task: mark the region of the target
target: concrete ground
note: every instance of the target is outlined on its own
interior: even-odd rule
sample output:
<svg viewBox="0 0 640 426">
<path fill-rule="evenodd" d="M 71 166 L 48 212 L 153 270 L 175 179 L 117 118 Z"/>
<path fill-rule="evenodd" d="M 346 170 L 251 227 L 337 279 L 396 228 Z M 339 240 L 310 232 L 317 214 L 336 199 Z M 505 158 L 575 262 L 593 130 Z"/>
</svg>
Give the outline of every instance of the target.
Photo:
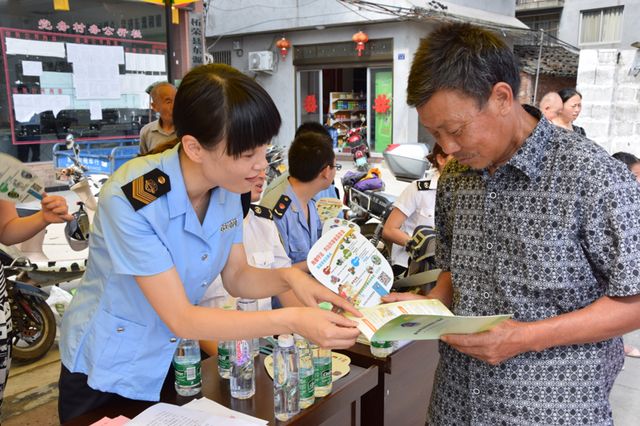
<svg viewBox="0 0 640 426">
<path fill-rule="evenodd" d="M 13 364 L 5 393 L 0 422 L 4 426 L 46 426 L 59 424 L 57 410 L 57 384 L 60 368 L 58 347 L 55 345 L 44 358 L 35 363 L 28 365 Z M 610 399 L 613 410 L 614 421 L 617 426 L 637 426 L 640 422 L 640 358 L 632 358 L 626 357 L 624 368 L 616 380 Z M 79 254 L 65 247 L 66 242 L 62 233 L 64 228 L 60 226 L 52 226 L 46 239 L 45 253 L 53 259 L 73 259 Z M 383 163 L 375 165 L 382 170 L 387 192 L 398 195 L 408 183 L 396 181 Z M 625 336 L 625 342 L 640 348 L 640 329 Z M 339 179 L 353 164 L 349 161 L 340 161 L 343 167 L 335 181 L 339 184 Z M 65 192 L 71 204 L 75 196 Z M 62 286 L 67 288 L 74 287 L 73 283 Z"/>
</svg>

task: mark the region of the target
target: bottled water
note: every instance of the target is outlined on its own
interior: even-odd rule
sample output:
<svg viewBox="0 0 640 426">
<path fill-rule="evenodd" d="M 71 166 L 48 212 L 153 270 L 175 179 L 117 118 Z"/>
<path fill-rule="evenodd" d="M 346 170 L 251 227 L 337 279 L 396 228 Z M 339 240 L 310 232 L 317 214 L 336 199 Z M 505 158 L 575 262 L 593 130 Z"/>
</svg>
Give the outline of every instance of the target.
<svg viewBox="0 0 640 426">
<path fill-rule="evenodd" d="M 201 389 L 201 360 L 199 344 L 197 340 L 181 339 L 174 355 L 173 361 L 173 365 L 175 373 L 175 388 L 178 395 L 185 396 L 192 396 L 198 394 Z"/>
<path fill-rule="evenodd" d="M 273 353 L 274 369 L 274 410 L 276 419 L 283 421 L 287 421 L 300 412 L 299 401 L 298 376 L 298 368 L 296 352 L 293 336 L 289 334 L 278 336 L 278 344 Z"/>
<path fill-rule="evenodd" d="M 313 356 L 309 344 L 302 336 L 295 334 L 294 337 L 298 360 L 298 384 L 300 399 L 300 408 L 304 409 L 312 405 L 315 400 L 314 391 L 315 393 Z"/>
<path fill-rule="evenodd" d="M 389 355 L 394 351 L 393 343 L 390 341 L 385 341 L 371 340 L 370 345 L 370 349 L 373 356 L 380 358 L 385 358 Z"/>
<path fill-rule="evenodd" d="M 231 397 L 239 399 L 246 399 L 252 397 L 255 393 L 255 374 L 253 357 L 251 353 L 250 345 L 247 340 L 238 340 L 233 342 L 231 354 L 231 374 L 230 383 Z"/>
<path fill-rule="evenodd" d="M 224 379 L 229 379 L 231 375 L 231 363 L 230 356 L 231 348 L 234 342 L 232 341 L 226 341 L 218 340 L 218 351 L 217 362 L 219 375 Z"/>
<path fill-rule="evenodd" d="M 315 397 L 322 397 L 328 395 L 332 389 L 332 357 L 330 349 L 321 348 L 314 344 L 311 344 L 311 348 L 313 356 L 314 376 L 314 383 L 315 387 L 314 394 Z"/>
<path fill-rule="evenodd" d="M 237 301 L 237 310 L 242 311 L 258 311 L 258 305 L 257 301 L 253 299 L 239 298 Z M 251 347 L 251 353 L 254 358 L 259 355 L 259 338 L 254 338 L 249 340 Z"/>
</svg>

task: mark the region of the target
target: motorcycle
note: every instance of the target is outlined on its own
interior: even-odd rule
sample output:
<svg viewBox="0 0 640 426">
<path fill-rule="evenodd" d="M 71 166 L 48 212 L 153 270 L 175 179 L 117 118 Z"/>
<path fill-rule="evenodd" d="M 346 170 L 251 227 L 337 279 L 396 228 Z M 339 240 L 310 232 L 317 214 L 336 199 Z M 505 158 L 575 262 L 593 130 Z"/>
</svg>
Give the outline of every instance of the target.
<svg viewBox="0 0 640 426">
<path fill-rule="evenodd" d="M 397 291 L 411 291 L 417 289 L 425 295 L 434 285 L 442 270 L 436 268 L 435 263 L 436 232 L 434 228 L 426 226 L 418 226 L 414 231 L 411 239 L 405 247 L 409 254 L 409 264 L 407 269 L 402 276 L 398 277 L 394 281 L 392 288 Z"/>
<path fill-rule="evenodd" d="M 5 270 L 8 296 L 10 305 L 13 326 L 12 349 L 12 359 L 23 362 L 33 362 L 46 354 L 53 344 L 56 336 L 56 323 L 54 315 L 47 302 L 48 294 L 41 289 L 19 280 L 18 278 L 20 271 L 16 266 L 16 261 L 0 249 L 0 256 Z"/>
<path fill-rule="evenodd" d="M 385 258 L 390 259 L 391 249 L 391 244 L 382 239 L 382 231 L 385 222 L 392 210 L 395 196 L 378 190 L 360 190 L 354 187 L 355 182 L 347 176 L 342 178 L 342 183 L 344 191 L 344 197 L 343 202 L 349 209 L 345 216 L 345 218 L 359 225 L 362 233 L 381 253 Z"/>
<path fill-rule="evenodd" d="M 351 152 L 356 169 L 360 171 L 367 171 L 369 168 L 368 160 L 370 156 L 370 151 L 367 143 L 365 139 L 366 131 L 366 127 L 360 127 L 356 128 L 352 128 L 347 131 L 346 142 Z"/>
<path fill-rule="evenodd" d="M 66 148 L 72 151 L 73 155 L 70 157 L 73 164 L 56 172 L 58 180 L 67 180 L 70 189 L 78 196 L 83 204 L 86 208 L 91 220 L 97 208 L 97 198 L 101 188 L 108 178 L 108 175 L 102 174 L 98 174 L 88 175 L 88 169 L 80 160 L 80 151 L 78 146 L 75 142 L 73 134 L 68 134 L 66 138 Z"/>
<path fill-rule="evenodd" d="M 428 146 L 422 143 L 405 143 L 403 144 L 390 144 L 383 152 L 383 157 L 390 170 L 397 180 L 408 182 L 424 178 L 426 171 L 430 168 L 430 164 L 426 157 L 430 152 Z"/>
<path fill-rule="evenodd" d="M 286 172 L 287 168 L 284 161 L 285 159 L 285 153 L 284 148 L 275 145 L 271 145 L 267 148 L 266 159 L 268 163 L 266 174 L 267 176 L 266 186 L 270 183 L 276 178 Z"/>
</svg>

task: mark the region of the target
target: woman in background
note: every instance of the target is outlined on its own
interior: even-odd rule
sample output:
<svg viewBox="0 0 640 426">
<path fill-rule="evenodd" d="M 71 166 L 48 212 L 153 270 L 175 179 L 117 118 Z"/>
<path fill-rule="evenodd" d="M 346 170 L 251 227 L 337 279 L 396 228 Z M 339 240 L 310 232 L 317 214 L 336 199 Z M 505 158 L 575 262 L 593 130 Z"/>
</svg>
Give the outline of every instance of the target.
<svg viewBox="0 0 640 426">
<path fill-rule="evenodd" d="M 566 88 L 558 91 L 563 103 L 563 108 L 561 112 L 553 121 L 554 124 L 563 128 L 574 131 L 586 137 L 585 129 L 572 123 L 578 118 L 582 108 L 582 95 L 575 88 Z"/>
</svg>

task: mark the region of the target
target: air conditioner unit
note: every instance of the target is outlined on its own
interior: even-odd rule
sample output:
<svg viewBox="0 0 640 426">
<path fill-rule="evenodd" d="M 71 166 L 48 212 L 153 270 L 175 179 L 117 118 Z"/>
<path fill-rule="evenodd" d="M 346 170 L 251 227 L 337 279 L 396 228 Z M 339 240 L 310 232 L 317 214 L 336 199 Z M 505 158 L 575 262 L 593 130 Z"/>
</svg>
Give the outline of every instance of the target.
<svg viewBox="0 0 640 426">
<path fill-rule="evenodd" d="M 249 68 L 250 71 L 257 71 L 268 72 L 273 71 L 274 67 L 274 53 L 271 51 L 257 51 L 255 52 L 249 52 L 248 56 Z"/>
</svg>

